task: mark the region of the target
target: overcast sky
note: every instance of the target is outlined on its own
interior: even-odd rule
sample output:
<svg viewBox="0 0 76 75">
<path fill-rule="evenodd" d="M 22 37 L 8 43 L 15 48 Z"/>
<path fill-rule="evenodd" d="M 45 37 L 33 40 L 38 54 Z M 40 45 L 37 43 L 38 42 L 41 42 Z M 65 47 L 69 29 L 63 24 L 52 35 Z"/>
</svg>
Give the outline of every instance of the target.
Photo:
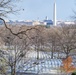
<svg viewBox="0 0 76 75">
<path fill-rule="evenodd" d="M 37 20 L 38 16 L 39 18 L 39 20 L 44 20 L 46 16 L 50 19 L 52 20 L 53 18 L 53 8 L 54 0 L 21 0 L 21 2 L 17 4 L 17 6 L 19 9 L 23 9 L 25 10 L 21 10 L 18 14 L 14 15 L 9 15 L 12 17 L 9 17 L 9 19 L 14 20 Z M 76 10 L 76 3 L 75 5 L 76 1 L 76 0 L 56 0 L 57 10 L 57 20 L 73 20 L 69 17 L 71 16 L 75 15 L 73 14 L 73 10 Z"/>
</svg>

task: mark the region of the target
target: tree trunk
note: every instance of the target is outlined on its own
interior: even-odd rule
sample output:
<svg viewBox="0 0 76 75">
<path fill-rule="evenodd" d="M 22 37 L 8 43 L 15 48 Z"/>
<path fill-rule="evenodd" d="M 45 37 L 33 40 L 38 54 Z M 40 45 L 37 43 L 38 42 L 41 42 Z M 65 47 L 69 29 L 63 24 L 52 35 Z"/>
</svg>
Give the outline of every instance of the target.
<svg viewBox="0 0 76 75">
<path fill-rule="evenodd" d="M 12 67 L 11 65 L 11 75 L 16 75 L 16 69 L 14 64 Z"/>
<path fill-rule="evenodd" d="M 52 60 L 54 56 L 54 46 L 52 45 L 51 57 Z"/>
</svg>

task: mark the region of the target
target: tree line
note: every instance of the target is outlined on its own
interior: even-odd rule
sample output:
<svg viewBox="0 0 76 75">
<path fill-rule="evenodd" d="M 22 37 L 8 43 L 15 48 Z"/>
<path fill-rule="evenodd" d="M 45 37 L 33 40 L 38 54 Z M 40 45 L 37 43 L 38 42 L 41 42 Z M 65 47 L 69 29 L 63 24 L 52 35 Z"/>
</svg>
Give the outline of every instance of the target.
<svg viewBox="0 0 76 75">
<path fill-rule="evenodd" d="M 30 26 L 30 27 L 23 25 L 25 26 L 8 26 L 11 30 L 12 28 L 13 33 L 16 33 L 14 34 L 21 32 L 25 30 L 25 32 L 28 28 L 28 31 L 26 33 L 17 35 L 17 36 L 11 33 L 5 26 L 1 26 L 0 29 L 0 64 L 1 62 L 0 68 L 0 72 L 6 75 L 9 70 L 10 70 L 11 74 L 12 75 L 16 75 L 16 72 L 19 71 L 20 71 L 19 64 L 22 63 L 20 62 L 24 60 L 26 64 L 29 59 L 27 59 L 27 56 L 28 52 L 35 51 L 37 52 L 37 61 L 39 58 L 39 51 L 42 52 L 47 53 L 45 52 L 49 52 L 50 54 L 51 59 L 57 58 L 60 59 L 67 58 L 69 56 L 75 56 L 76 48 L 76 28 L 75 28 L 76 26 L 75 25 L 65 26 L 53 27 L 47 28 L 44 26 Z M 54 55 L 56 52 L 57 56 L 55 57 Z M 31 48 L 32 47 L 34 48 Z"/>
</svg>

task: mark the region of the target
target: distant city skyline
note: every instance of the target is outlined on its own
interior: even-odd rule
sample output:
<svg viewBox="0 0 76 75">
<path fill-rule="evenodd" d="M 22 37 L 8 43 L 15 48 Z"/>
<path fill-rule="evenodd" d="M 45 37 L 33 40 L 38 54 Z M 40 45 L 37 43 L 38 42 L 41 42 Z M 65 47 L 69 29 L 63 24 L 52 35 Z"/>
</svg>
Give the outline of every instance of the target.
<svg viewBox="0 0 76 75">
<path fill-rule="evenodd" d="M 17 20 L 35 20 L 39 19 L 40 20 L 44 20 L 47 15 L 48 19 L 54 20 L 53 19 L 53 8 L 54 0 L 20 0 L 22 1 L 18 3 L 17 6 L 19 9 L 24 9 L 22 10 L 18 13 L 19 14 L 13 15 L 10 14 L 8 18 L 10 20 L 14 20 L 12 21 Z M 56 0 L 57 10 L 57 20 L 74 20 L 69 16 L 74 16 L 73 10 L 76 10 L 75 8 L 76 6 L 75 4 L 76 2 L 75 0 L 69 0 L 71 1 L 67 0 Z"/>
</svg>

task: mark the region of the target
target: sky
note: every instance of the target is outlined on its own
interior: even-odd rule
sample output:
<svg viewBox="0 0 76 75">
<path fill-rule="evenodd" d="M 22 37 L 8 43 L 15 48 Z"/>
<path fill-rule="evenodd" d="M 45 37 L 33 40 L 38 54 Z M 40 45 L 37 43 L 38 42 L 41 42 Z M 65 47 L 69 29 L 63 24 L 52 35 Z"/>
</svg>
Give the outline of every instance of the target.
<svg viewBox="0 0 76 75">
<path fill-rule="evenodd" d="M 20 12 L 14 15 L 11 15 L 10 13 L 10 17 L 7 19 L 14 20 L 35 20 L 39 19 L 40 20 L 44 20 L 47 15 L 48 19 L 54 20 L 53 19 L 53 10 L 54 0 L 21 0 L 21 1 L 17 3 L 17 8 L 20 9 L 21 9 L 21 10 L 22 11 L 18 11 Z M 57 20 L 72 20 L 74 19 L 70 17 L 75 15 L 74 14 L 73 10 L 76 10 L 76 0 L 56 0 L 56 4 L 57 8 L 56 7 L 57 11 Z M 24 9 L 23 11 L 22 9 Z"/>
</svg>

